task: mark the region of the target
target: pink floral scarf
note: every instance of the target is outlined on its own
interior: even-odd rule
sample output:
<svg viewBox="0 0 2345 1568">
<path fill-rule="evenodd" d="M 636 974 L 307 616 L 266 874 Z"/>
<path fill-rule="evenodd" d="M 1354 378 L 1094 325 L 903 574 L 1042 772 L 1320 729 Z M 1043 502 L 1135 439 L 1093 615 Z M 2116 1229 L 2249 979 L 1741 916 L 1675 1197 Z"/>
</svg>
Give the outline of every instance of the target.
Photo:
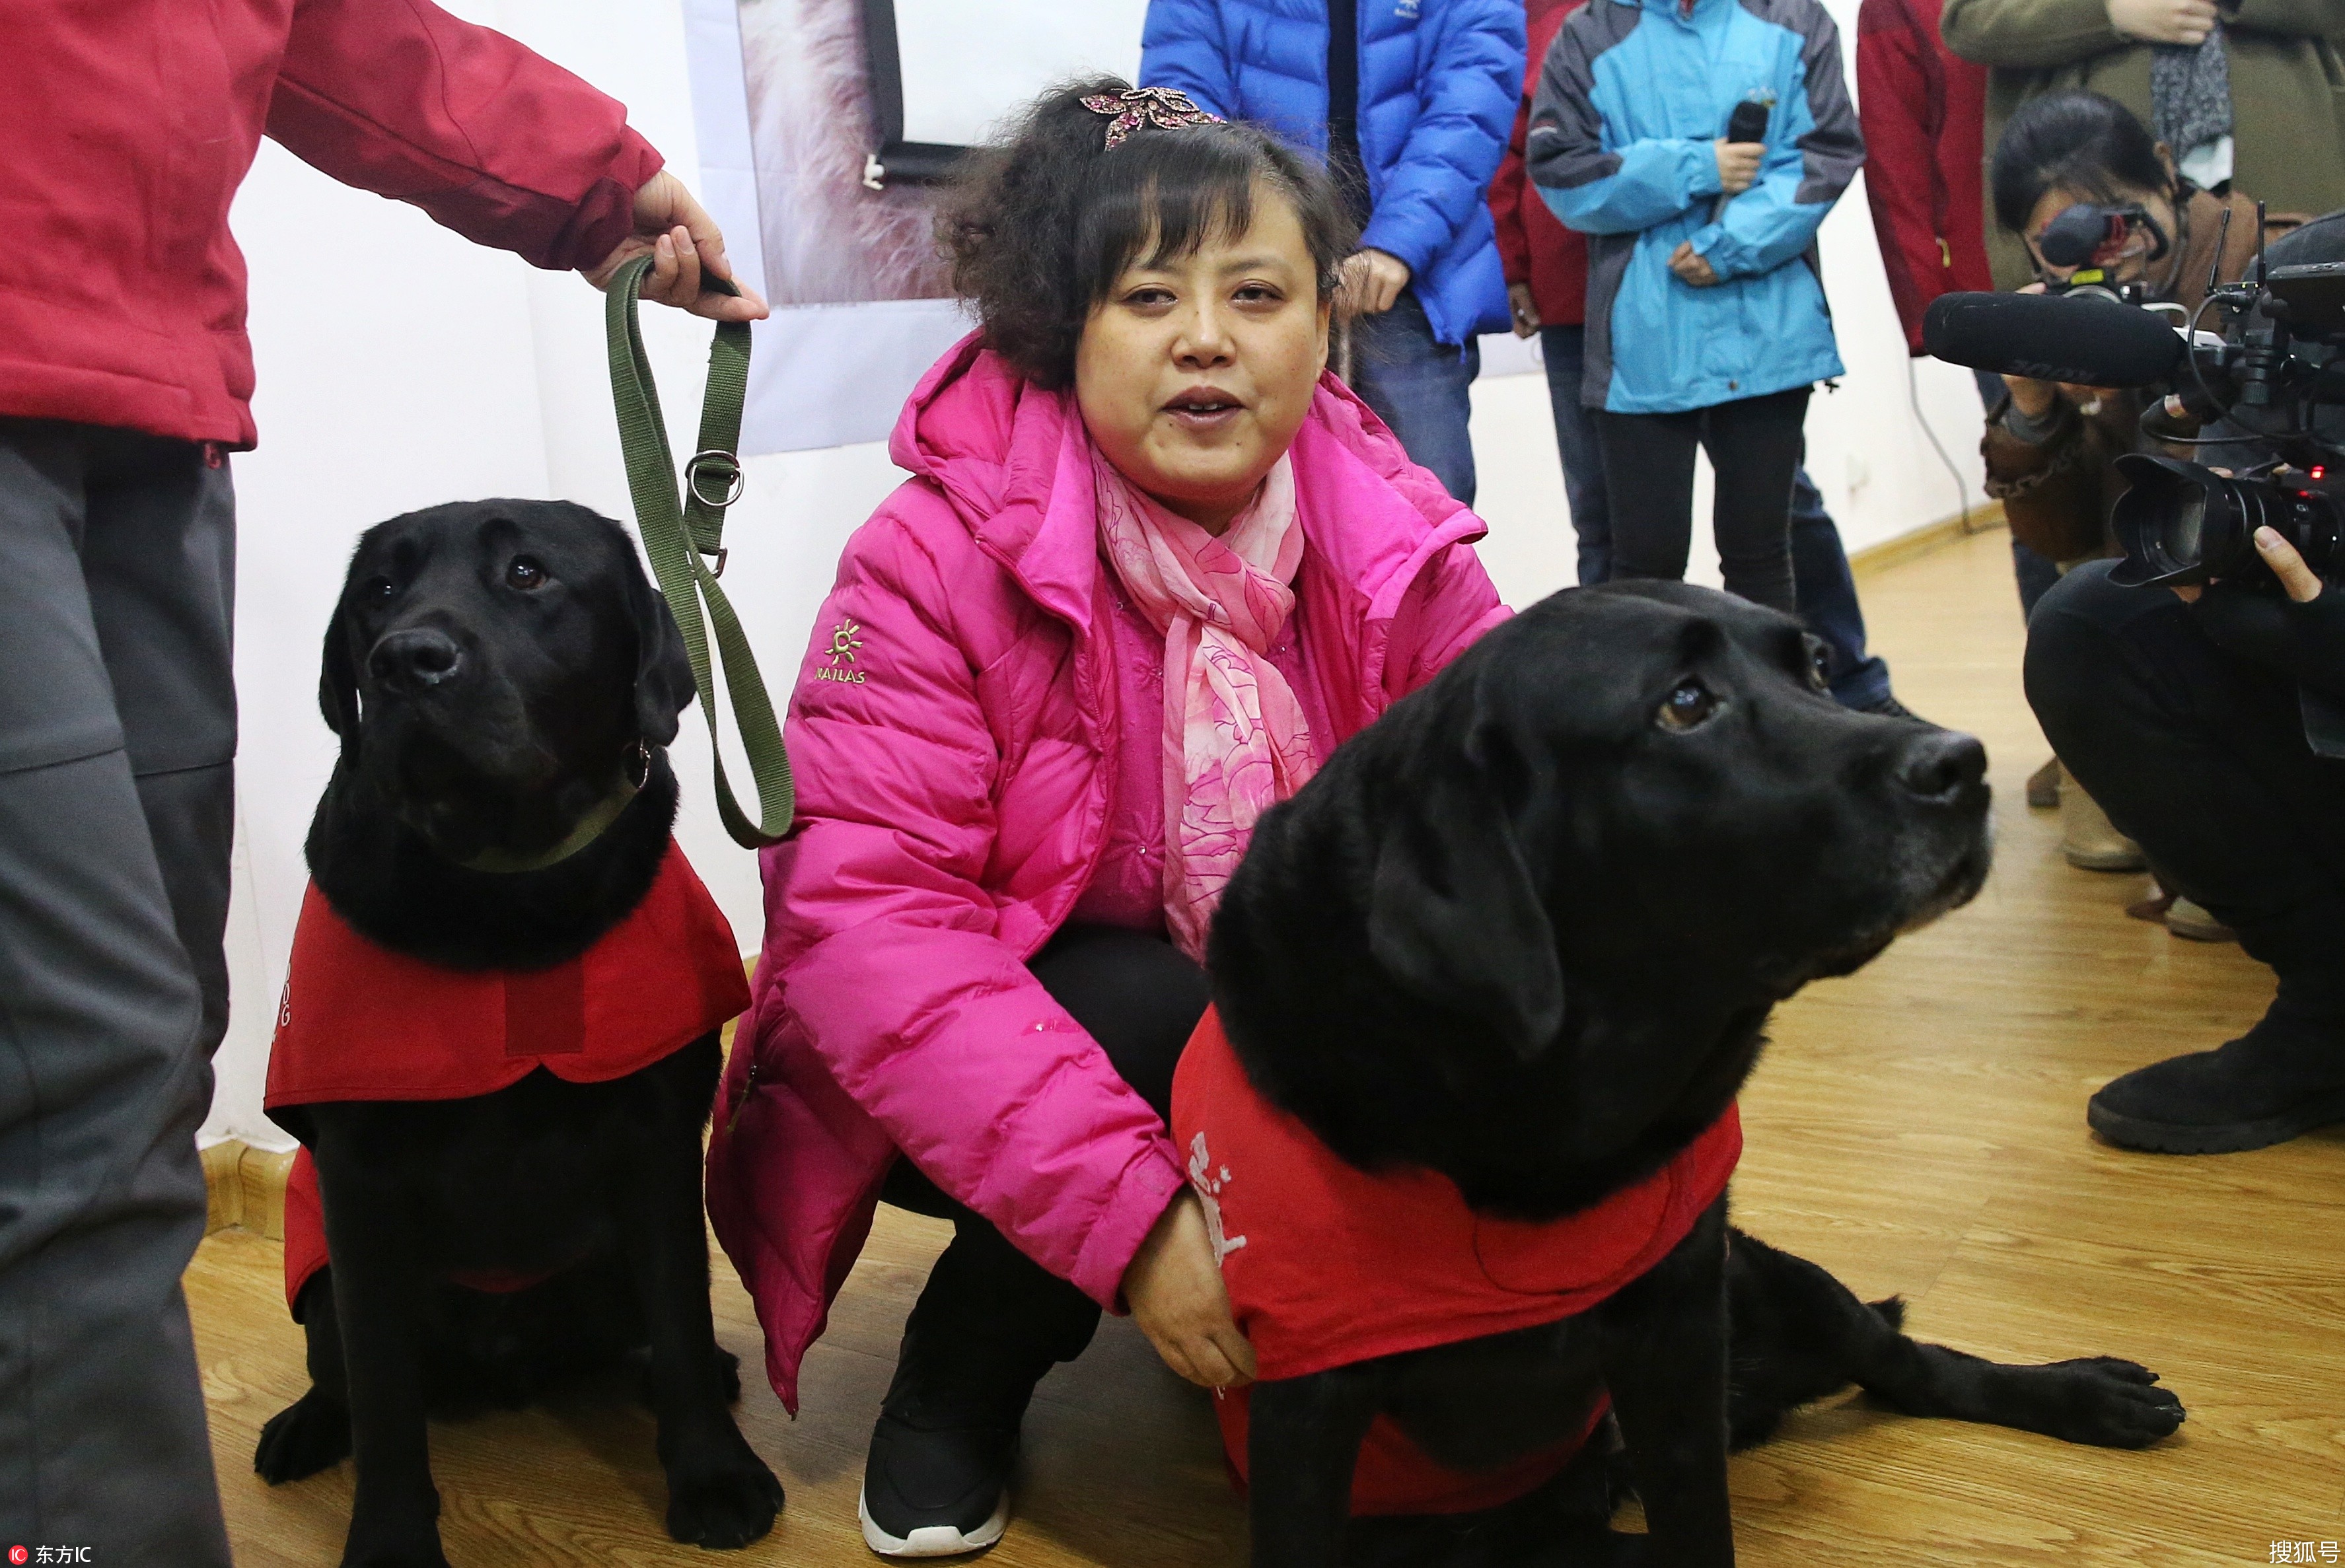
<svg viewBox="0 0 2345 1568">
<path fill-rule="evenodd" d="M 1093 459 L 1101 532 L 1110 561 L 1138 609 L 1164 638 L 1165 906 L 1170 932 L 1181 950 L 1202 962 L 1212 914 L 1261 814 L 1301 787 L 1318 764 L 1314 738 L 1295 694 L 1265 652 L 1294 606 L 1292 584 L 1304 551 L 1291 460 L 1282 457 L 1255 499 L 1218 539 L 1149 499 L 1094 450 Z"/>
</svg>

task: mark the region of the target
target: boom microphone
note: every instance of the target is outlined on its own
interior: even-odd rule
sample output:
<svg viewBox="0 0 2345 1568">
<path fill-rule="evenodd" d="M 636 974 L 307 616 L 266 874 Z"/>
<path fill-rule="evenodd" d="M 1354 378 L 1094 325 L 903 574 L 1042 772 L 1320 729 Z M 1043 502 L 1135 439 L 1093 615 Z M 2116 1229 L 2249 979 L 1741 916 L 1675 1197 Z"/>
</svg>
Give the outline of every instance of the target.
<svg viewBox="0 0 2345 1568">
<path fill-rule="evenodd" d="M 1926 309 L 1923 344 L 1931 356 L 1958 365 L 2042 380 L 2106 388 L 2137 387 L 2164 381 L 2178 369 L 2186 351 L 2178 331 L 2151 312 L 2096 299 L 2011 293 L 1958 292 L 1941 296 Z"/>
</svg>

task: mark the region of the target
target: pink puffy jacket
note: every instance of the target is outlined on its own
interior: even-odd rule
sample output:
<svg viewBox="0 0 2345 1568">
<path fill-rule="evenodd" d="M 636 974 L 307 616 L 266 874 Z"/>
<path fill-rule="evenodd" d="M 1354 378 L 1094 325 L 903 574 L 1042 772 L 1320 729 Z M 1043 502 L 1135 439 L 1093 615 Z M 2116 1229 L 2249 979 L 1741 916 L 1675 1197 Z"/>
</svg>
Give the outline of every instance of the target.
<svg viewBox="0 0 2345 1568">
<path fill-rule="evenodd" d="M 1162 1122 L 1025 968 L 1092 876 L 1105 838 L 1118 699 L 1106 626 L 1094 623 L 1100 572 L 1091 456 L 1072 398 L 1026 384 L 972 338 L 957 346 L 923 379 L 894 432 L 891 454 L 912 476 L 851 539 L 799 674 L 787 728 L 799 785 L 797 830 L 764 855 L 767 927 L 752 1006 L 727 1067 L 709 1158 L 708 1205 L 716 1230 L 756 1300 L 775 1389 L 795 1411 L 798 1365 L 868 1233 L 881 1182 L 898 1150 L 1043 1266 L 1113 1309 L 1127 1263 L 1184 1178 Z M 1348 390 L 1326 378 L 1292 450 L 1307 551 L 1298 586 L 1309 659 L 1339 737 L 1363 727 L 1507 614 L 1467 542 L 1484 531 Z"/>
</svg>

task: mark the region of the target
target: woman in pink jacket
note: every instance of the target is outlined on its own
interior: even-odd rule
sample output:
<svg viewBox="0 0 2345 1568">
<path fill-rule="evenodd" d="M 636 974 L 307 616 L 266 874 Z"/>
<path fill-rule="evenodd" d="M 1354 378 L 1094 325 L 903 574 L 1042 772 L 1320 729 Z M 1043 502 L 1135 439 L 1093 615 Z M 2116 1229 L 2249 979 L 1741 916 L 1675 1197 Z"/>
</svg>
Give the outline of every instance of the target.
<svg viewBox="0 0 2345 1568">
<path fill-rule="evenodd" d="M 710 1153 L 710 1212 L 761 1313 L 774 1386 L 795 1410 L 797 1370 L 883 1199 L 957 1223 L 911 1318 L 866 1466 L 862 1524 L 874 1550 L 904 1556 L 969 1551 L 999 1539 L 1018 1429 L 1037 1379 L 1085 1348 L 1102 1309 L 1130 1310 L 1175 1371 L 1208 1386 L 1241 1382 L 1252 1370 L 1165 1120 L 1173 1065 L 1208 996 L 1198 958 L 1213 905 L 1259 813 L 1506 613 L 1467 543 L 1484 531 L 1325 368 L 1335 272 L 1354 237 L 1325 173 L 1259 129 L 1209 120 L 1176 92 L 1130 92 L 1112 79 L 1049 95 L 949 199 L 940 230 L 981 328 L 929 372 L 894 432 L 892 455 L 912 474 L 849 543 L 801 672 L 787 725 L 800 783 L 798 830 L 765 856 L 768 935 Z"/>
</svg>

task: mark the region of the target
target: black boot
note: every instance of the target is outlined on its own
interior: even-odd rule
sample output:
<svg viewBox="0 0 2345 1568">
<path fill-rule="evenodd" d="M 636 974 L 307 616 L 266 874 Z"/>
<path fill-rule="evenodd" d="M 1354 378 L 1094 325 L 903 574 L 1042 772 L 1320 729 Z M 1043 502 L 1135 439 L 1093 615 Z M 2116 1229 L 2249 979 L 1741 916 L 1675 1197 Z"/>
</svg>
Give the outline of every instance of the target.
<svg viewBox="0 0 2345 1568">
<path fill-rule="evenodd" d="M 2336 936 L 2309 929 L 2300 916 L 2279 928 L 2268 920 L 2240 925 L 2239 938 L 2253 956 L 2279 963 L 2279 988 L 2265 1017 L 2245 1035 L 2214 1050 L 2186 1055 L 2142 1067 L 2111 1081 L 2091 1098 L 2086 1118 L 2091 1127 L 2109 1141 L 2127 1148 L 2178 1155 L 2238 1152 L 2277 1144 L 2345 1118 L 2345 986 L 2319 950 Z"/>
<path fill-rule="evenodd" d="M 2345 1118 L 2345 1027 L 2320 1032 L 2273 1027 L 2269 1018 L 2241 1037 L 2214 1050 L 2181 1056 L 2136 1070 L 2113 1080 L 2090 1099 L 2087 1115 L 2090 1126 L 2111 1142 L 2128 1148 L 2171 1154 L 2235 1153 L 2283 1142 Z"/>
<path fill-rule="evenodd" d="M 1079 1356 L 1095 1330 L 1101 1310 L 1080 1292 L 1019 1254 L 990 1223 L 963 1218 L 909 1319 L 896 1371 L 873 1434 L 858 1509 L 865 1539 L 874 1552 L 895 1558 L 943 1556 L 984 1550 L 998 1542 L 1008 1522 L 1010 1488 L 1022 1419 L 1038 1381 L 1054 1363 Z"/>
</svg>

